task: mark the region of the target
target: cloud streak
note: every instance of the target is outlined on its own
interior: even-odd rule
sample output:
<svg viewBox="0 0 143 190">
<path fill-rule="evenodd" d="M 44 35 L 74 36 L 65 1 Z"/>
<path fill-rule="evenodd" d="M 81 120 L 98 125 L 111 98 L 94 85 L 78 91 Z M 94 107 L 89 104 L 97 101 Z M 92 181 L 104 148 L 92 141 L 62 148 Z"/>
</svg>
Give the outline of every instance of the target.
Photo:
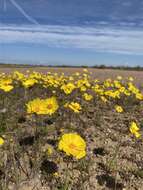
<svg viewBox="0 0 143 190">
<path fill-rule="evenodd" d="M 29 22 L 34 24 L 39 25 L 39 24 L 34 18 L 27 14 L 21 6 L 14 0 L 10 0 L 10 1 L 19 11 Z M 5 1 L 5 3 L 6 3 L 6 2 Z"/>
<path fill-rule="evenodd" d="M 67 26 L 54 26 L 50 25 L 44 26 L 28 26 L 24 25 L 22 26 L 10 25 L 8 26 L 4 25 L 0 25 L 0 43 L 25 43 L 46 45 L 50 47 L 69 48 L 75 48 L 86 49 L 91 51 L 102 52 L 110 52 L 115 53 L 130 54 L 143 55 L 143 31 L 138 29 L 138 30 L 133 29 L 129 28 L 125 28 L 95 27 L 97 28 L 89 27 Z"/>
</svg>

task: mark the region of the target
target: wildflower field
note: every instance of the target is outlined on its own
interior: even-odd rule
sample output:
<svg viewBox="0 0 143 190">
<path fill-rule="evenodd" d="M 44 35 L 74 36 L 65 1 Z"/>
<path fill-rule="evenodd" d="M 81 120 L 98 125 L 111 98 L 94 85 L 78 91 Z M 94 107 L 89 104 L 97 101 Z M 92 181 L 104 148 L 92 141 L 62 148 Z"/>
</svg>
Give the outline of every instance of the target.
<svg viewBox="0 0 143 190">
<path fill-rule="evenodd" d="M 115 79 L 109 78 L 102 81 L 95 77 L 91 77 L 91 72 L 84 68 L 81 73 L 77 72 L 68 75 L 48 72 L 42 73 L 35 71 L 32 72 L 28 71 L 24 73 L 17 71 L 8 74 L 0 73 L 0 172 L 0 190 L 97 190 L 106 190 L 110 189 L 117 190 L 143 190 L 143 85 L 137 86 L 133 77 L 123 77 L 118 75 Z"/>
</svg>

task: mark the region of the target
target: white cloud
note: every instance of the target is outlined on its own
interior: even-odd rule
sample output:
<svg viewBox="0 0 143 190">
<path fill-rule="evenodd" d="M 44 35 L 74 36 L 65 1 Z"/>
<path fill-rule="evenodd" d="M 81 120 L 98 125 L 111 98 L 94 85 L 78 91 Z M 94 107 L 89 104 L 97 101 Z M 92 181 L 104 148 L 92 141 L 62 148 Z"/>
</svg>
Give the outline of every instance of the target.
<svg viewBox="0 0 143 190">
<path fill-rule="evenodd" d="M 137 30 L 129 28 L 125 28 L 101 27 L 95 27 L 97 28 L 89 27 L 64 26 L 51 26 L 53 25 L 45 26 L 33 26 L 35 25 L 27 26 L 17 26 L 11 25 L 7 26 L 3 25 L 0 25 L 0 43 L 24 43 L 41 44 L 45 44 L 52 47 L 75 48 L 82 48 L 87 49 L 93 51 L 99 51 L 120 53 L 131 54 L 143 54 L 143 30 Z"/>
</svg>

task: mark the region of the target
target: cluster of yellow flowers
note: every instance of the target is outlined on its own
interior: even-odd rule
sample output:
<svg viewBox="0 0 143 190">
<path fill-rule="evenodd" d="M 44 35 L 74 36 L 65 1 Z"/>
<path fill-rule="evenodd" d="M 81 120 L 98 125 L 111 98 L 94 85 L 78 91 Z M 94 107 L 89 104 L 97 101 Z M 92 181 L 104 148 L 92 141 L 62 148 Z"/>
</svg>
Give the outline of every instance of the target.
<svg viewBox="0 0 143 190">
<path fill-rule="evenodd" d="M 57 101 L 55 97 L 50 97 L 52 98 L 43 99 L 37 98 L 29 102 L 28 101 L 27 108 L 27 113 L 32 114 L 30 113 L 43 114 L 52 115 L 58 108 L 59 107 Z"/>
<path fill-rule="evenodd" d="M 65 76 L 64 73 L 60 74 L 48 72 L 45 74 L 37 72 L 32 72 L 31 74 L 28 70 L 26 74 L 24 74 L 17 71 L 16 71 L 10 75 L 7 75 L 3 73 L 0 76 L 0 89 L 1 89 L 7 92 L 11 90 L 17 86 L 15 84 L 21 83 L 21 84 L 24 88 L 28 88 L 33 86 L 37 84 L 39 84 L 45 88 L 47 88 L 51 87 L 54 89 L 58 88 L 62 91 L 67 95 L 71 94 L 74 91 L 78 89 L 82 93 L 84 99 L 88 101 L 89 101 L 94 98 L 93 97 L 93 93 L 98 96 L 100 96 L 103 101 L 103 102 L 107 102 L 107 100 L 115 99 L 119 99 L 124 96 L 133 96 L 137 99 L 142 101 L 143 99 L 143 95 L 140 91 L 133 83 L 133 78 L 129 77 L 126 82 L 125 82 L 121 76 L 116 76 L 118 77 L 114 80 L 110 79 L 111 78 L 104 80 L 106 81 L 102 82 L 90 76 L 90 73 L 88 73 L 88 70 L 84 70 L 84 73 L 75 73 L 70 76 Z"/>
<path fill-rule="evenodd" d="M 103 104 L 113 103 L 113 108 L 116 112 L 121 113 L 125 111 L 126 109 L 120 105 L 119 100 L 123 100 L 130 97 L 138 101 L 143 101 L 143 95 L 141 91 L 133 84 L 133 79 L 134 78 L 130 77 L 125 80 L 120 76 L 113 80 L 109 78 L 102 82 L 92 77 L 87 69 L 84 69 L 82 74 L 77 72 L 69 76 L 68 76 L 63 73 L 60 74 L 48 72 L 46 74 L 38 72 L 31 72 L 27 71 L 26 74 L 21 73 L 17 71 L 13 73 L 8 75 L 3 73 L 0 76 L 0 90 L 7 92 L 11 91 L 15 88 L 21 86 L 26 89 L 27 92 L 33 86 L 38 85 L 42 88 L 48 89 L 52 95 L 48 95 L 45 99 L 38 97 L 26 103 L 27 113 L 30 114 L 47 115 L 51 116 L 53 114 L 57 111 L 59 107 L 63 106 L 65 109 L 69 109 L 77 114 L 82 112 L 84 106 L 81 105 L 85 103 L 85 101 L 90 102 L 88 101 L 100 100 L 102 105 Z M 71 155 L 78 159 L 83 158 L 86 154 L 86 143 L 82 137 L 75 133 L 71 133 L 63 135 L 59 143 L 59 150 L 63 150 L 67 155 Z M 130 128 L 129 127 L 130 132 L 138 138 L 141 136 L 138 125 L 134 122 L 132 122 Z M 56 92 L 60 92 L 65 102 L 61 105 Z M 4 144 L 4 139 L 0 137 L 0 145 Z M 49 148 L 49 154 L 51 151 Z"/>
<path fill-rule="evenodd" d="M 136 98 L 137 99 L 142 101 L 143 99 L 143 95 L 137 87 L 131 82 L 130 81 L 124 84 L 124 81 L 116 80 L 115 80 L 108 79 L 104 81 L 103 84 L 95 84 L 92 88 L 96 93 L 97 94 L 101 96 L 102 96 L 102 100 L 104 96 L 104 98 L 109 99 L 119 99 L 124 96 L 126 97 L 127 95 L 127 97 L 132 96 Z M 119 77 L 120 76 L 116 77 L 119 78 Z"/>
</svg>

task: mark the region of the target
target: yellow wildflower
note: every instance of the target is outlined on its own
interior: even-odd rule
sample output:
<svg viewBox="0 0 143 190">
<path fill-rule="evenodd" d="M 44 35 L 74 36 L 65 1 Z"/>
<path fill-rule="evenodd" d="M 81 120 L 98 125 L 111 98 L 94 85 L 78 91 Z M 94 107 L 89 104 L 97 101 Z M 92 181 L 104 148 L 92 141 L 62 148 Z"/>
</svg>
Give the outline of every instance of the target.
<svg viewBox="0 0 143 190">
<path fill-rule="evenodd" d="M 4 144 L 4 140 L 1 136 L 0 139 L 0 146 Z"/>
<path fill-rule="evenodd" d="M 37 98 L 33 100 L 29 102 L 28 101 L 27 108 L 27 113 L 34 113 L 41 114 L 45 114 L 46 107 L 43 99 L 42 101 L 40 98 Z"/>
<path fill-rule="evenodd" d="M 120 106 L 116 105 L 115 108 L 115 110 L 119 113 L 123 112 L 123 108 Z"/>
<path fill-rule="evenodd" d="M 139 133 L 139 128 L 135 122 L 131 122 L 130 128 L 129 129 L 132 134 L 135 135 L 136 138 L 138 138 L 142 135 Z"/>
<path fill-rule="evenodd" d="M 53 152 L 53 148 L 50 146 L 48 146 L 47 150 L 47 154 L 50 156 Z"/>
<path fill-rule="evenodd" d="M 87 93 L 84 93 L 83 96 L 86 101 L 89 101 L 93 99 L 93 96 Z"/>
<path fill-rule="evenodd" d="M 55 176 L 53 177 L 59 177 L 59 173 L 57 172 L 56 171 L 53 175 Z"/>
<path fill-rule="evenodd" d="M 127 96 L 130 96 L 131 94 L 128 90 L 124 90 L 124 94 Z"/>
<path fill-rule="evenodd" d="M 80 91 L 86 91 L 88 89 L 84 86 L 81 86 L 80 89 Z"/>
<path fill-rule="evenodd" d="M 25 88 L 27 88 L 32 86 L 38 81 L 34 79 L 28 79 L 22 82 L 22 83 Z"/>
<path fill-rule="evenodd" d="M 78 76 L 81 74 L 78 72 L 76 72 L 75 75 Z"/>
<path fill-rule="evenodd" d="M 95 79 L 94 82 L 96 83 L 101 82 L 97 79 Z"/>
<path fill-rule="evenodd" d="M 143 100 L 143 94 L 139 93 L 136 93 L 136 98 L 139 100 Z"/>
<path fill-rule="evenodd" d="M 13 86 L 11 85 L 0 85 L 0 89 L 1 89 L 6 92 L 8 92 L 12 90 L 13 88 Z"/>
<path fill-rule="evenodd" d="M 50 115 L 53 115 L 51 114 L 55 113 L 55 110 L 56 112 L 59 107 L 57 101 L 55 97 L 50 97 L 52 98 L 48 98 L 45 100 L 46 106 L 46 113 Z"/>
<path fill-rule="evenodd" d="M 69 94 L 75 89 L 75 85 L 72 83 L 67 83 L 69 84 L 62 85 L 61 88 L 65 93 L 65 94 Z"/>
<path fill-rule="evenodd" d="M 53 98 L 41 99 L 37 98 L 31 101 L 27 104 L 27 113 L 45 114 L 52 115 L 58 108 L 59 107 L 55 97 L 51 97 Z"/>
<path fill-rule="evenodd" d="M 81 111 L 81 107 L 79 103 L 75 102 L 70 102 L 72 103 L 68 103 L 66 106 L 68 107 L 76 113 L 79 113 Z"/>
<path fill-rule="evenodd" d="M 126 89 L 124 89 L 126 88 L 122 86 L 119 88 L 119 92 L 120 92 L 124 93 Z"/>
<path fill-rule="evenodd" d="M 122 76 L 117 76 L 118 81 L 119 80 L 122 80 Z"/>
<path fill-rule="evenodd" d="M 23 80 L 24 76 L 24 74 L 19 72 L 20 71 L 15 71 L 13 74 L 13 78 L 17 80 Z"/>
<path fill-rule="evenodd" d="M 71 75 L 69 78 L 70 81 L 73 81 L 74 79 Z"/>
<path fill-rule="evenodd" d="M 11 78 L 9 77 L 5 78 L 0 79 L 0 89 L 1 89 L 6 92 L 8 92 L 12 90 L 13 88 L 12 82 L 13 82 Z"/>
<path fill-rule="evenodd" d="M 106 103 L 108 101 L 106 97 L 102 96 L 100 97 L 103 102 Z"/>
<path fill-rule="evenodd" d="M 128 81 L 133 81 L 135 79 L 132 77 L 127 78 L 130 80 Z"/>
<path fill-rule="evenodd" d="M 88 70 L 87 69 L 83 69 L 83 72 L 88 72 Z"/>
<path fill-rule="evenodd" d="M 85 157 L 86 153 L 86 144 L 83 138 L 78 135 L 79 134 L 73 133 L 67 133 L 69 134 L 64 134 L 61 139 L 58 146 L 59 150 L 63 150 L 67 155 L 71 155 L 77 159 L 81 159 L 81 158 Z"/>
</svg>

